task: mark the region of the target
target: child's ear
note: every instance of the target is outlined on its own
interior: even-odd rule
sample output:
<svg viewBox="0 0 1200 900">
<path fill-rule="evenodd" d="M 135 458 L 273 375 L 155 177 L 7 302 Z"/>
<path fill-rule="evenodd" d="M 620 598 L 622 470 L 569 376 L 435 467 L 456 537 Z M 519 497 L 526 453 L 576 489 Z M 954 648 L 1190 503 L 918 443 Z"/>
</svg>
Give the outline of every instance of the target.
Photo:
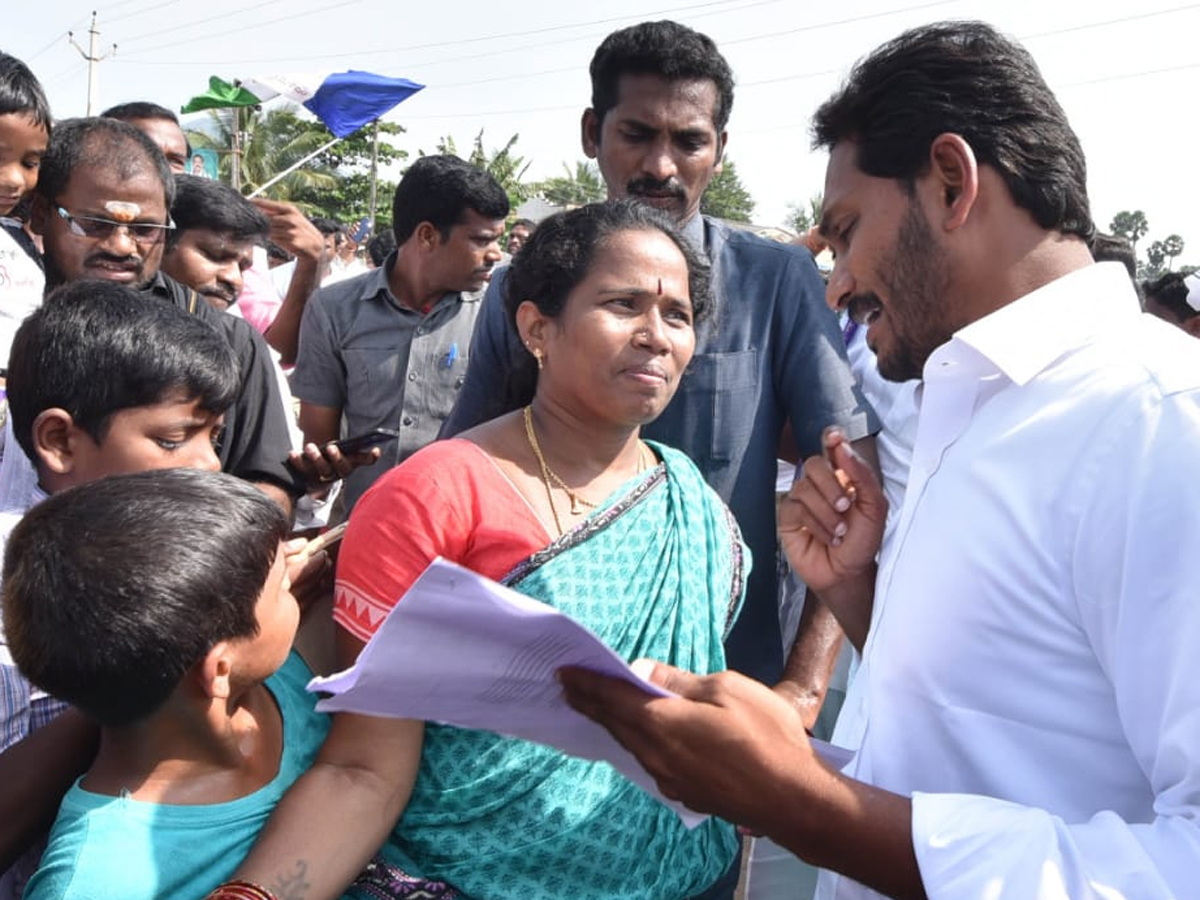
<svg viewBox="0 0 1200 900">
<path fill-rule="evenodd" d="M 232 694 L 231 679 L 233 671 L 233 658 L 231 643 L 227 641 L 218 641 L 208 652 L 198 665 L 197 672 L 201 689 L 206 696 L 212 699 L 228 699 Z"/>
<path fill-rule="evenodd" d="M 50 472 L 57 475 L 66 475 L 73 471 L 76 461 L 75 444 L 81 437 L 87 438 L 75 424 L 70 413 L 60 408 L 51 408 L 40 412 L 35 419 L 32 428 L 33 445 L 39 462 Z"/>
</svg>

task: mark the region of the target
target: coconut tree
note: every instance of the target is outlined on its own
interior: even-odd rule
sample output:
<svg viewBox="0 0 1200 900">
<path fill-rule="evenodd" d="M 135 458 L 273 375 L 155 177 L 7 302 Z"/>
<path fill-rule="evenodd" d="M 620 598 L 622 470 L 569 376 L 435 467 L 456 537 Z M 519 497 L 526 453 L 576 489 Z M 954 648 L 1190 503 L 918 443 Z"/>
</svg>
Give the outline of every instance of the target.
<svg viewBox="0 0 1200 900">
<path fill-rule="evenodd" d="M 187 135 L 193 146 L 217 150 L 220 155 L 220 175 L 223 181 L 232 181 L 235 120 L 238 134 L 240 183 L 244 193 L 250 193 L 333 138 L 332 134 L 318 121 L 301 118 L 295 108 L 284 105 L 267 111 L 246 108 L 209 110 L 208 128 L 188 130 Z M 286 176 L 265 191 L 264 195 L 277 200 L 301 201 L 305 194 L 333 189 L 339 184 L 335 170 L 317 160 L 312 160 Z"/>
</svg>

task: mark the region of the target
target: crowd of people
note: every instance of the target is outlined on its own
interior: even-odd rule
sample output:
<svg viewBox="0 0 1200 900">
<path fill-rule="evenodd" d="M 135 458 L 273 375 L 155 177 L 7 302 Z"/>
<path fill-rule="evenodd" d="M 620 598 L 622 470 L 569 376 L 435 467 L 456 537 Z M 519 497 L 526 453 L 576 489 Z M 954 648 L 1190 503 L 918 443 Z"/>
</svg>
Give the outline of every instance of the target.
<svg viewBox="0 0 1200 900">
<path fill-rule="evenodd" d="M 580 141 L 607 184 L 608 201 L 522 220 L 493 176 L 451 155 L 422 157 L 407 169 L 393 195 L 391 228 L 370 240 L 363 261 L 345 226 L 184 171 L 193 154 L 173 112 L 152 102 L 127 102 L 96 117 L 55 120 L 33 72 L 0 52 L 0 341 L 8 406 L 1 449 L 0 898 L 668 900 L 794 897 L 848 898 L 1200 898 L 1200 773 L 1199 560 L 1165 539 L 1200 518 L 1200 489 L 1182 473 L 1200 444 L 1200 277 L 1171 274 L 1138 285 L 1129 247 L 1097 234 L 1088 205 L 1085 157 L 1062 109 L 1026 50 L 982 22 L 939 23 L 907 31 L 864 58 L 813 118 L 814 144 L 830 152 L 820 225 L 794 244 L 774 243 L 700 213 L 700 198 L 723 162 L 735 78 L 712 38 L 669 20 L 618 29 L 596 48 Z M 666 694 L 570 666 L 558 672 L 567 702 L 608 729 L 672 798 L 711 816 L 695 827 L 606 764 L 497 734 L 408 719 L 317 712 L 310 677 L 352 666 L 406 590 L 440 556 L 573 616 L 627 661 L 654 660 L 650 677 Z M 810 737 L 836 711 L 829 680 L 843 652 L 855 661 L 833 739 L 855 753 L 840 770 L 818 756 Z M 771 842 L 794 856 L 775 893 L 754 890 L 755 848 Z M 796 633 L 781 624 L 781 597 L 799 596 Z M 778 459 L 797 465 L 795 481 L 777 498 Z"/>
</svg>

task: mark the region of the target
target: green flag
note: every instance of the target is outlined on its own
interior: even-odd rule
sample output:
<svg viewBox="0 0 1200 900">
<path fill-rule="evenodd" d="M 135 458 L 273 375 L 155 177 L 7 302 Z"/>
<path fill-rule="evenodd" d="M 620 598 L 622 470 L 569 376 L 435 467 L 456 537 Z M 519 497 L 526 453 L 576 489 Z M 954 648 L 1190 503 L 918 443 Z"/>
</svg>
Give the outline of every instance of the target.
<svg viewBox="0 0 1200 900">
<path fill-rule="evenodd" d="M 257 105 L 261 102 L 259 98 L 244 88 L 231 84 L 213 75 L 209 80 L 209 87 L 208 91 L 193 98 L 180 109 L 183 114 L 209 109 L 252 106 Z"/>
</svg>

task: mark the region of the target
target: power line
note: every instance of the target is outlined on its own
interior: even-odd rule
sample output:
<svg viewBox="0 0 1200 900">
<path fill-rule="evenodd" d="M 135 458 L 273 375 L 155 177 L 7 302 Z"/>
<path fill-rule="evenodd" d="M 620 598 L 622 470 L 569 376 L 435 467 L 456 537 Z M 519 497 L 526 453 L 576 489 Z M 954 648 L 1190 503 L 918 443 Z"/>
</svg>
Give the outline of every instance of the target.
<svg viewBox="0 0 1200 900">
<path fill-rule="evenodd" d="M 145 39 L 165 34 L 175 33 L 184 28 L 191 28 L 195 26 L 223 19 L 228 20 L 227 13 L 182 23 L 177 23 L 169 27 L 145 33 L 124 39 L 123 43 L 127 44 L 136 43 Z M 259 3 L 240 11 L 243 14 L 266 6 L 275 5 L 283 0 L 263 0 Z"/>
<path fill-rule="evenodd" d="M 1120 74 L 1064 84 L 1057 86 L 1055 90 L 1060 90 L 1138 78 L 1195 69 L 1200 67 L 1200 62 L 1182 65 Z"/>
<path fill-rule="evenodd" d="M 121 16 L 114 17 L 109 19 L 109 24 L 122 21 L 136 16 L 140 16 L 152 11 L 156 13 L 160 12 L 164 9 L 182 2 L 181 0 L 147 0 L 147 6 L 141 9 L 134 10 Z M 111 8 L 110 11 L 124 7 L 139 0 L 125 0 Z"/>
<path fill-rule="evenodd" d="M 858 23 L 865 20 L 955 3 L 959 0 L 938 0 L 934 2 L 894 10 L 803 26 L 795 29 L 755 35 L 722 42 L 722 46 L 739 43 L 745 43 L 777 36 Z M 1168 9 L 1137 14 L 1116 19 L 1078 25 L 1020 38 L 1024 40 L 1063 33 L 1103 27 L 1200 8 L 1200 2 Z M 843 70 L 836 69 L 794 74 L 749 82 L 738 82 L 738 90 L 770 84 L 837 75 Z M 528 73 L 522 73 L 476 81 L 431 86 L 431 90 L 451 88 L 478 86 L 496 81 L 556 74 L 574 70 L 572 67 Z M 1141 73 L 1136 73 L 1063 86 L 1070 87 L 1124 78 L 1140 77 L 1145 74 L 1155 74 L 1176 69 L 1157 69 Z M 561 107 L 544 107 L 527 112 L 558 111 Z M 409 118 L 424 118 L 419 116 Z"/>
<path fill-rule="evenodd" d="M 277 18 L 253 23 L 246 23 L 240 26 L 244 30 L 254 29 L 315 15 L 328 13 L 339 8 L 358 3 L 363 0 L 344 0 L 339 3 L 328 3 L 316 9 L 291 14 Z M 200 35 L 190 35 L 186 38 L 173 42 L 156 44 L 154 50 L 161 50 L 185 44 L 189 44 L 215 37 L 221 37 L 227 34 L 227 28 L 218 31 Z M 248 11 L 278 2 L 280 0 L 263 0 L 265 1 L 244 11 Z"/>
<path fill-rule="evenodd" d="M 1124 23 L 1183 12 L 1200 8 L 1200 2 L 1182 6 L 1132 15 L 1114 19 L 1068 27 L 1033 34 L 1021 37 L 1021 41 L 1032 40 L 1095 28 Z"/>
<path fill-rule="evenodd" d="M 844 19 L 802 26 L 784 31 L 778 31 L 725 41 L 722 42 L 721 47 L 787 35 L 813 31 L 871 20 L 904 13 L 919 11 L 930 8 L 955 4 L 962 0 L 934 0 L 934 2 L 929 2 L 918 5 L 857 16 Z"/>
<path fill-rule="evenodd" d="M 352 53 L 357 57 L 361 57 L 458 46 L 472 43 L 491 42 L 508 38 L 530 36 L 578 28 L 582 28 L 628 20 L 631 16 L 619 16 L 534 29 L 446 41 L 368 50 L 357 49 Z M 228 60 L 204 60 L 203 62 L 216 65 L 260 64 L 264 63 L 289 62 L 299 59 L 309 60 L 346 57 L 347 51 L 333 53 L 287 57 Z M 710 0 L 710 2 L 659 10 L 642 14 L 645 18 L 718 6 L 728 6 L 738 0 Z M 758 6 L 781 2 L 781 0 L 760 0 L 734 7 L 738 11 Z M 525 47 L 511 47 L 496 52 L 509 53 L 530 47 L 543 47 L 548 46 L 544 41 Z M 491 54 L 476 54 L 466 59 L 472 59 Z M 162 64 L 195 64 L 170 61 Z M 574 38 L 564 43 L 584 38 Z"/>
</svg>

